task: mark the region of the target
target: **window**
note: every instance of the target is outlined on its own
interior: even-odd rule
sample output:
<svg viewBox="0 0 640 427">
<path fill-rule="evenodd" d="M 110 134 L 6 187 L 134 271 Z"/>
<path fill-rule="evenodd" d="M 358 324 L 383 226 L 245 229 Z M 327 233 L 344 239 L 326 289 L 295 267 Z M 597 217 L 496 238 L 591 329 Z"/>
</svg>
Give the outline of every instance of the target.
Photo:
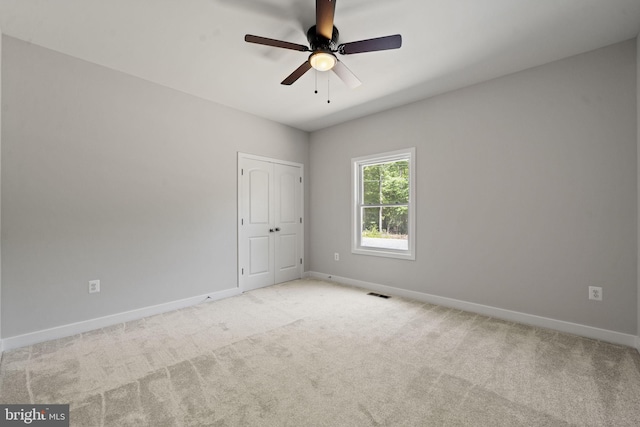
<svg viewBox="0 0 640 427">
<path fill-rule="evenodd" d="M 352 159 L 353 219 L 352 232 L 352 253 L 415 260 L 415 187 L 414 183 L 415 169 L 415 148 Z"/>
</svg>

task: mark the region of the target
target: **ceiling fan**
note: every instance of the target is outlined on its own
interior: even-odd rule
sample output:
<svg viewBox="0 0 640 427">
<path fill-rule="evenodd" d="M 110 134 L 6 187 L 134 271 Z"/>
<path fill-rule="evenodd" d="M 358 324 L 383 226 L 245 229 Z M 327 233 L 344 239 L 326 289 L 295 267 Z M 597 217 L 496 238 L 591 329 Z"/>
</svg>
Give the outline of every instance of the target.
<svg viewBox="0 0 640 427">
<path fill-rule="evenodd" d="M 338 44 L 339 31 L 334 25 L 334 16 L 336 0 L 316 0 L 316 24 L 307 30 L 307 37 L 310 47 L 304 45 L 268 38 L 248 34 L 244 36 L 246 42 L 311 53 L 307 60 L 280 83 L 284 85 L 291 85 L 309 70 L 313 68 L 319 71 L 327 71 L 331 70 L 350 88 L 358 87 L 362 82 L 336 57 L 335 52 L 345 55 L 368 52 L 395 49 L 400 48 L 402 44 L 402 38 L 400 34 L 346 43 Z"/>
</svg>

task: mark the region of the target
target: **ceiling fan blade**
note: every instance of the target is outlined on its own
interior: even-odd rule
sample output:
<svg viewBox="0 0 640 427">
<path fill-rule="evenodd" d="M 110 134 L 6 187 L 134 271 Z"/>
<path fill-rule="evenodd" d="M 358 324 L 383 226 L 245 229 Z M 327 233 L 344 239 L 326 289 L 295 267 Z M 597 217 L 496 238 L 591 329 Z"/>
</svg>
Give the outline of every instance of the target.
<svg viewBox="0 0 640 427">
<path fill-rule="evenodd" d="M 384 50 L 397 49 L 401 47 L 402 43 L 402 38 L 400 34 L 376 38 L 341 44 L 338 48 L 339 53 L 344 54 L 352 54 Z"/>
<path fill-rule="evenodd" d="M 316 0 L 316 34 L 323 37 L 328 40 L 331 40 L 333 35 L 334 19 L 336 0 Z"/>
<path fill-rule="evenodd" d="M 246 42 L 269 46 L 294 50 L 299 51 L 308 51 L 310 50 L 307 46 L 274 39 L 267 38 L 248 34 L 244 36 Z"/>
<path fill-rule="evenodd" d="M 338 60 L 332 69 L 337 76 L 351 89 L 358 87 L 362 84 L 360 80 L 340 61 Z"/>
<path fill-rule="evenodd" d="M 280 83 L 283 85 L 290 85 L 294 83 L 296 81 L 303 75 L 311 68 L 311 63 L 307 60 L 291 74 Z"/>
</svg>

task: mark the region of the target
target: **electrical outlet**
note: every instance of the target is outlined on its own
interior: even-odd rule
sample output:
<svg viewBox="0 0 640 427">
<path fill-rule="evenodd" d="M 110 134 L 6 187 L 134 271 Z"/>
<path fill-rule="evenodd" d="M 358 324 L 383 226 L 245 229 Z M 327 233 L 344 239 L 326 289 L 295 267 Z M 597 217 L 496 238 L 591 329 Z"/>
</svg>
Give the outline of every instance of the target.
<svg viewBox="0 0 640 427">
<path fill-rule="evenodd" d="M 100 280 L 93 280 L 89 281 L 89 293 L 99 293 L 100 291 Z"/>
<path fill-rule="evenodd" d="M 334 259 L 335 261 L 339 261 L 339 253 L 335 252 L 337 253 L 334 253 Z"/>
<path fill-rule="evenodd" d="M 591 300 L 602 301 L 603 298 L 603 294 L 602 287 L 589 286 L 589 299 Z"/>
</svg>

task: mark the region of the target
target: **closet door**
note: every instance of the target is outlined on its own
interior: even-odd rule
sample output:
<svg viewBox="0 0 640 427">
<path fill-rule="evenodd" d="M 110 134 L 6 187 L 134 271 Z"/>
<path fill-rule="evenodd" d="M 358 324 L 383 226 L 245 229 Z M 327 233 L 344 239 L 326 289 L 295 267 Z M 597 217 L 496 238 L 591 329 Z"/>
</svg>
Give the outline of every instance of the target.
<svg viewBox="0 0 640 427">
<path fill-rule="evenodd" d="M 296 279 L 301 277 L 301 249 L 300 245 L 301 237 L 300 233 L 302 216 L 299 210 L 301 193 L 300 168 L 288 165 L 274 164 L 274 178 L 275 192 L 274 196 L 275 242 L 275 284 Z"/>
<path fill-rule="evenodd" d="M 272 224 L 274 219 L 273 186 L 273 164 L 251 159 L 242 159 L 240 204 L 241 208 L 240 240 L 239 244 L 240 276 L 243 291 L 254 289 L 274 284 L 274 228 Z"/>
<path fill-rule="evenodd" d="M 303 245 L 302 222 L 302 193 L 301 166 L 278 163 L 274 161 L 241 156 L 239 158 L 239 243 L 239 282 L 242 292 L 299 278 L 302 274 L 302 251 Z"/>
</svg>

